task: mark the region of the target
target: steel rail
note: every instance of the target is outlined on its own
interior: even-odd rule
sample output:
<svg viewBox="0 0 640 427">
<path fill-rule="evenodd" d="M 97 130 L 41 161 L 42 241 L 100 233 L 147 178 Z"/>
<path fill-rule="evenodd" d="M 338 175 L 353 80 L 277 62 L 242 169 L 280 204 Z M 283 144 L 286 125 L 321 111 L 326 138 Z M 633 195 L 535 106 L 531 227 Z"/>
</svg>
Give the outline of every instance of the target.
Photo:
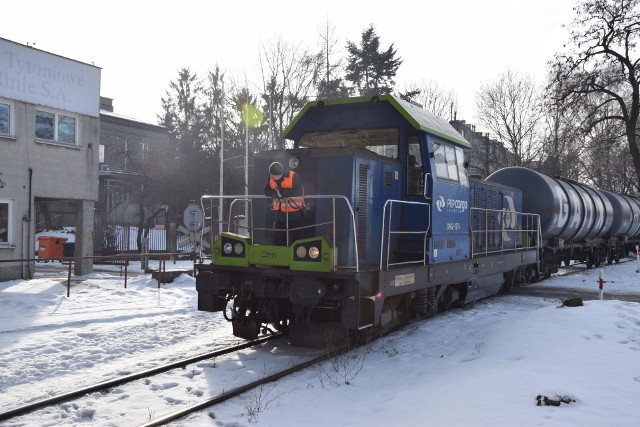
<svg viewBox="0 0 640 427">
<path fill-rule="evenodd" d="M 291 374 L 302 370 L 343 353 L 346 349 L 341 349 L 334 353 L 328 352 L 323 355 L 276 373 L 247 384 L 222 393 L 216 396 L 175 412 L 166 415 L 154 420 L 141 425 L 139 427 L 151 427 L 164 425 L 170 422 L 186 416 L 190 414 L 209 407 L 223 402 L 262 385 L 275 381 Z"/>
<path fill-rule="evenodd" d="M 99 383 L 38 401 L 0 413 L 0 422 L 17 416 L 26 414 L 42 408 L 64 402 L 94 392 L 110 388 L 131 382 L 135 380 L 151 376 L 204 360 L 231 353 L 247 348 L 259 345 L 284 336 L 284 334 L 275 334 L 234 346 L 225 348 L 178 361 L 165 365 Z"/>
</svg>

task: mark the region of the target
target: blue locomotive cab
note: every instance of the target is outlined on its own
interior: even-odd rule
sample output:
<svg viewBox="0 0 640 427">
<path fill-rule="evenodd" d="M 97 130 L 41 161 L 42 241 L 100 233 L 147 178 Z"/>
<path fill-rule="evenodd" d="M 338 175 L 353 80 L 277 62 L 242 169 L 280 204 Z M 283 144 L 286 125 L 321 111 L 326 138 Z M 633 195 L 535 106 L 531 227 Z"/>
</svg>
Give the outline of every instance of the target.
<svg viewBox="0 0 640 427">
<path fill-rule="evenodd" d="M 429 163 L 430 193 L 433 205 L 432 238 L 430 250 L 430 262 L 436 263 L 470 258 L 469 225 L 470 208 L 469 201 L 469 183 L 466 172 L 464 150 L 462 146 L 453 143 L 436 137 L 430 137 L 428 142 L 430 162 Z"/>
<path fill-rule="evenodd" d="M 435 263 L 469 258 L 469 186 L 464 165 L 464 149 L 470 146 L 446 121 L 411 103 L 390 95 L 378 97 L 309 102 L 283 134 L 294 141 L 294 149 L 284 156 L 278 152 L 260 153 L 265 160 L 255 166 L 262 167 L 270 161 L 298 153 L 306 158 L 304 170 L 299 170 L 304 177 L 306 194 L 341 195 L 353 207 L 355 227 L 345 227 L 350 221 L 343 221 L 339 235 L 343 242 L 338 242 L 339 254 L 341 264 L 357 261 L 359 265 L 384 266 L 402 262 Z M 302 155 L 305 148 L 312 153 Z"/>
<path fill-rule="evenodd" d="M 322 236 L 335 243 L 336 252 L 335 267 L 378 266 L 379 261 L 381 234 L 371 230 L 381 230 L 381 216 L 371 214 L 382 210 L 381 204 L 384 200 L 397 198 L 400 191 L 400 166 L 397 157 L 397 129 L 377 129 L 369 132 L 369 144 L 362 147 L 352 144 L 342 148 L 339 142 L 333 141 L 335 134 L 308 135 L 305 144 L 313 144 L 314 148 L 300 147 L 286 150 L 257 153 L 254 160 L 255 170 L 268 170 L 269 165 L 275 161 L 290 165 L 288 169 L 300 174 L 304 187 L 306 207 L 301 232 L 293 233 L 289 243 L 293 244 L 299 237 Z M 270 200 L 255 200 L 253 223 L 255 227 L 254 238 L 256 242 L 269 244 L 273 242 L 272 226 L 275 219 Z M 251 185 L 258 194 L 265 183 L 257 178 Z"/>
</svg>

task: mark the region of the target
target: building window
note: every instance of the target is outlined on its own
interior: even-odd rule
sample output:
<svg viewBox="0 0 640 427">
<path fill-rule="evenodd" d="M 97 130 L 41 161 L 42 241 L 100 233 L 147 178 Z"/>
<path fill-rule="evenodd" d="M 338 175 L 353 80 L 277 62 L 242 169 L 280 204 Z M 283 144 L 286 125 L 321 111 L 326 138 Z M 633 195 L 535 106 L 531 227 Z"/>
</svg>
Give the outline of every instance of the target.
<svg viewBox="0 0 640 427">
<path fill-rule="evenodd" d="M 76 145 L 76 118 L 50 112 L 37 110 L 36 113 L 36 138 L 44 140 L 53 141 L 68 144 Z"/>
<path fill-rule="evenodd" d="M 147 143 L 141 143 L 139 144 L 140 148 L 140 159 L 142 162 L 146 162 L 149 158 L 149 147 Z"/>
<path fill-rule="evenodd" d="M 11 117 L 12 119 L 11 110 L 11 104 L 0 101 L 0 134 L 7 135 L 11 135 L 12 128 L 11 125 Z"/>
<path fill-rule="evenodd" d="M 10 222 L 9 220 L 10 206 L 9 202 L 0 200 L 0 246 L 5 246 L 9 244 L 9 232 Z"/>
</svg>

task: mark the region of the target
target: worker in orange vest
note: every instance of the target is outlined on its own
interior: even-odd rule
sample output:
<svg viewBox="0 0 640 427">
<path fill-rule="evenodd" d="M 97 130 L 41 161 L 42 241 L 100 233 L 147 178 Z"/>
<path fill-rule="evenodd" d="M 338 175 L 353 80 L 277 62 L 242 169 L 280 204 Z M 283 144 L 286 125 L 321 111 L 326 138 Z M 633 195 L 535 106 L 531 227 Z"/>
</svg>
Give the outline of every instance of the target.
<svg viewBox="0 0 640 427">
<path fill-rule="evenodd" d="M 295 228 L 302 226 L 302 222 L 305 206 L 304 197 L 304 188 L 300 176 L 293 171 L 285 170 L 283 166 L 280 162 L 272 162 L 269 168 L 270 177 L 264 188 L 264 194 L 272 198 L 272 209 L 275 215 L 274 228 L 277 230 L 283 230 Z M 284 246 L 290 244 L 304 234 L 301 230 L 293 230 L 290 234 L 283 231 L 275 231 L 274 244 Z M 290 238 L 287 243 L 287 234 Z"/>
</svg>

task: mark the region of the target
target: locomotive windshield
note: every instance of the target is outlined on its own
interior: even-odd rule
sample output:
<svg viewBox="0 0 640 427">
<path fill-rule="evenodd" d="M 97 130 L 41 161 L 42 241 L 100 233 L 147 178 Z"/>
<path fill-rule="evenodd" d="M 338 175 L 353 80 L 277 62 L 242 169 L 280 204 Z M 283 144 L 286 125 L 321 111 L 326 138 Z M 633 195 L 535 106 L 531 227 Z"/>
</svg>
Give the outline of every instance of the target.
<svg viewBox="0 0 640 427">
<path fill-rule="evenodd" d="M 319 148 L 340 148 L 344 147 L 366 149 L 383 156 L 398 159 L 398 146 L 399 132 L 397 128 L 378 128 L 376 129 L 366 129 L 344 130 L 313 132 L 308 132 L 304 133 L 298 142 L 298 147 Z"/>
</svg>

